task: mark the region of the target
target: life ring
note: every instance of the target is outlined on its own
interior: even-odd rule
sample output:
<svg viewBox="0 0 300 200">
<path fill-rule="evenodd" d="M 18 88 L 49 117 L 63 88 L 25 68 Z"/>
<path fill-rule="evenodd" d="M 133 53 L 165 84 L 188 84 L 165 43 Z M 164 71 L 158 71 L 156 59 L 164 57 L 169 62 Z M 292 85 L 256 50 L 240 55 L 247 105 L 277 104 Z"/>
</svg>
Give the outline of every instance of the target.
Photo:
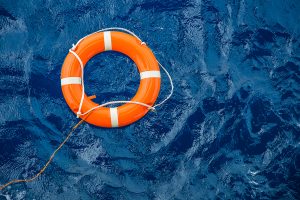
<svg viewBox="0 0 300 200">
<path fill-rule="evenodd" d="M 116 51 L 124 54 L 131 58 L 135 63 L 140 74 L 140 84 L 136 94 L 130 101 L 139 102 L 152 106 L 155 102 L 159 94 L 161 81 L 160 76 L 160 69 L 157 61 L 151 50 L 144 44 L 135 37 L 127 33 L 115 31 L 106 31 L 104 32 L 98 32 L 85 37 L 76 47 L 74 51 L 82 61 L 83 66 L 95 55 L 105 51 Z M 133 123 L 142 118 L 150 109 L 142 105 L 127 103 L 117 107 L 110 108 L 108 107 L 101 107 L 94 110 L 85 116 L 79 116 L 89 123 L 101 127 L 105 127 L 109 128 L 114 127 L 122 127 Z M 66 57 L 61 70 L 61 84 L 63 95 L 70 109 L 76 114 L 78 111 L 81 100 L 82 92 L 82 72 L 79 60 L 70 52 Z M 81 109 L 83 113 L 99 105 L 90 99 L 85 93 L 84 96 Z"/>
</svg>

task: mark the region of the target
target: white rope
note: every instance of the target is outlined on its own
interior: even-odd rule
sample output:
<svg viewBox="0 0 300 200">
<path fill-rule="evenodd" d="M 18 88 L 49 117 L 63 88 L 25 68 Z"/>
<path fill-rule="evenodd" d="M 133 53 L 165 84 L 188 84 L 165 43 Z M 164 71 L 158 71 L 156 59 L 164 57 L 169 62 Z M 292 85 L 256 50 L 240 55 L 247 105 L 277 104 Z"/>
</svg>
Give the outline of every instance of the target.
<svg viewBox="0 0 300 200">
<path fill-rule="evenodd" d="M 96 33 L 107 31 L 113 30 L 117 30 L 125 32 L 130 34 L 137 38 L 141 43 L 142 45 L 146 45 L 146 43 L 141 40 L 136 34 L 129 30 L 124 28 L 118 27 L 112 27 L 108 28 L 105 28 L 92 33 L 87 35 L 79 40 L 75 45 L 73 43 L 72 48 L 72 50 L 75 50 L 79 43 L 83 40 L 91 35 L 95 34 Z"/>
<path fill-rule="evenodd" d="M 105 103 L 92 108 L 84 113 L 80 115 L 85 115 L 94 110 L 98 108 L 103 107 L 109 105 L 115 104 L 126 103 L 136 104 L 139 105 L 144 106 L 151 110 L 155 110 L 155 108 L 147 104 L 141 102 L 133 101 L 112 101 Z"/>
<path fill-rule="evenodd" d="M 159 65 L 164 71 L 167 75 L 169 79 L 171 85 L 171 89 L 170 93 L 164 100 L 157 104 L 153 106 L 140 102 L 134 101 L 111 101 L 94 107 L 84 113 L 81 113 L 81 111 L 83 103 L 85 91 L 84 84 L 84 67 L 83 63 L 81 59 L 75 51 L 79 43 L 87 37 L 93 34 L 105 31 L 116 30 L 118 30 L 123 31 L 132 35 L 138 39 L 141 43 L 141 45 L 146 45 L 146 43 L 141 40 L 138 36 L 131 31 L 127 29 L 118 27 L 114 27 L 110 28 L 106 28 L 92 33 L 80 39 L 75 45 L 73 44 L 71 49 L 68 51 L 73 54 L 79 62 L 80 63 L 81 71 L 81 77 L 82 93 L 78 111 L 77 114 L 77 118 L 78 118 L 83 115 L 85 115 L 98 108 L 113 104 L 128 103 L 135 104 L 144 106 L 151 110 L 155 110 L 155 108 L 162 105 L 163 104 L 173 95 L 174 87 L 172 78 L 169 73 L 163 65 L 157 60 L 157 61 Z"/>
<path fill-rule="evenodd" d="M 171 87 L 171 89 L 170 93 L 164 100 L 157 104 L 153 106 L 155 108 L 162 105 L 163 104 L 173 95 L 174 87 L 172 78 L 169 73 L 163 65 L 157 60 L 157 61 L 160 66 L 164 71 L 167 75 L 168 76 Z"/>
<path fill-rule="evenodd" d="M 71 49 L 68 51 L 73 54 L 76 57 L 80 64 L 81 70 L 81 78 L 82 92 L 79 108 L 77 113 L 77 117 L 78 119 L 81 114 L 81 111 L 83 103 L 85 91 L 84 82 L 84 68 L 83 63 L 80 57 Z"/>
</svg>

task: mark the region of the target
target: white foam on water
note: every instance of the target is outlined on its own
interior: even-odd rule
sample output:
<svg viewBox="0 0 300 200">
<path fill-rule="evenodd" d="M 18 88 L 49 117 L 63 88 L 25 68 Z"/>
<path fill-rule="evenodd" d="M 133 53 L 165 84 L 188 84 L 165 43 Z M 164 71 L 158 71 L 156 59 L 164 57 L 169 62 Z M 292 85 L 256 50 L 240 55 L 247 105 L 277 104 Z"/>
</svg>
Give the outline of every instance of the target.
<svg viewBox="0 0 300 200">
<path fill-rule="evenodd" d="M 193 145 L 192 146 L 187 152 L 185 155 L 186 159 L 191 159 L 192 157 L 197 151 L 200 148 L 204 145 L 211 143 L 216 139 L 218 133 L 222 127 L 225 121 L 225 117 L 221 114 L 218 112 L 214 112 L 207 115 L 204 122 L 201 123 L 200 129 L 197 138 L 193 141 Z"/>
<path fill-rule="evenodd" d="M 260 171 L 259 170 L 255 171 L 251 171 L 249 168 L 248 173 L 249 174 L 252 176 L 256 176 Z"/>
<path fill-rule="evenodd" d="M 259 183 L 256 183 L 258 182 L 251 180 L 253 181 L 249 181 L 250 184 L 259 185 Z"/>
<path fill-rule="evenodd" d="M 293 50 L 293 38 L 290 38 L 286 44 L 286 50 L 289 56 L 292 56 Z"/>
<path fill-rule="evenodd" d="M 2 27 L 1 26 L 0 32 L 0 36 L 3 35 L 7 35 L 9 33 L 14 33 L 27 32 L 27 28 L 26 24 L 23 20 L 19 18 L 20 19 L 14 20 L 10 19 L 6 19 L 8 20 L 8 23 L 4 23 L 7 25 Z"/>
<path fill-rule="evenodd" d="M 251 125 L 252 117 L 253 117 L 252 114 L 250 106 L 248 106 L 244 109 L 246 109 L 246 111 L 242 113 L 245 113 L 245 117 L 244 117 L 246 122 L 246 126 L 249 133 L 252 134 L 252 123 Z M 249 105 L 249 102 L 247 102 L 247 105 Z M 249 99 L 251 99 L 250 97 Z"/>
<path fill-rule="evenodd" d="M 263 157 L 263 161 L 262 161 L 264 166 L 266 166 L 271 162 L 273 157 L 272 152 L 270 149 L 267 149 L 264 154 Z"/>
<path fill-rule="evenodd" d="M 84 148 L 81 148 L 77 154 L 81 159 L 86 161 L 91 164 L 91 163 L 95 162 L 98 156 L 101 155 L 105 155 L 105 151 L 101 144 L 100 140 L 99 139 L 95 139 L 93 143 L 87 144 L 89 145 Z"/>
<path fill-rule="evenodd" d="M 235 85 L 234 84 L 232 80 L 230 78 L 227 82 L 229 88 L 227 92 L 227 99 L 231 99 L 234 94 L 236 91 Z"/>
<path fill-rule="evenodd" d="M 183 161 L 181 161 L 181 164 L 174 174 L 175 174 L 172 178 L 172 179 L 164 183 L 162 183 L 162 185 L 158 187 L 158 189 L 156 193 L 156 198 L 154 199 L 161 200 L 166 200 L 171 199 L 177 194 L 181 191 L 186 182 L 188 178 L 188 176 L 192 169 L 186 169 L 184 165 Z"/>
<path fill-rule="evenodd" d="M 229 17 L 229 18 L 223 20 L 225 21 L 220 21 L 217 25 L 219 31 L 221 36 L 221 41 L 220 48 L 221 56 L 220 63 L 221 69 L 221 73 L 225 73 L 227 72 L 229 68 L 228 63 L 228 58 L 230 53 L 232 37 L 233 32 L 232 17 L 232 9 L 230 5 L 231 4 L 227 4 L 227 9 Z"/>
<path fill-rule="evenodd" d="M 16 194 L 16 199 L 19 200 L 23 200 L 25 198 L 26 192 L 27 191 L 21 191 Z"/>
<path fill-rule="evenodd" d="M 5 200 L 12 200 L 11 196 L 6 194 L 0 194 L 0 196 L 4 197 L 5 198 L 7 199 Z"/>
<path fill-rule="evenodd" d="M 244 17 L 246 9 L 246 7 L 245 0 L 241 0 L 240 3 L 239 9 L 238 12 L 237 21 L 238 25 L 244 25 Z"/>
<path fill-rule="evenodd" d="M 202 144 L 201 137 L 202 136 L 197 137 L 193 142 L 193 145 L 192 146 L 187 152 L 185 155 L 187 159 L 191 159 L 192 157 L 197 151 Z M 200 133 L 199 135 L 203 135 L 204 129 L 205 121 L 201 123 L 200 129 L 199 133 Z"/>
</svg>

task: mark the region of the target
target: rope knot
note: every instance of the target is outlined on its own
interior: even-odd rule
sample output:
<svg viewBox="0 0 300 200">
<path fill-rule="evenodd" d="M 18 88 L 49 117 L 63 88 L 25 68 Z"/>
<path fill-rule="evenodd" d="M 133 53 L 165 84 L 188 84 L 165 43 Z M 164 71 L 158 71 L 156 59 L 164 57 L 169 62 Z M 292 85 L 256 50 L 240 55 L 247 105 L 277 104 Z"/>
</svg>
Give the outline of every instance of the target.
<svg viewBox="0 0 300 200">
<path fill-rule="evenodd" d="M 149 110 L 153 112 L 157 112 L 156 111 L 155 107 L 148 107 L 148 111 Z"/>
<path fill-rule="evenodd" d="M 74 51 L 76 48 L 76 46 L 73 42 L 71 50 Z"/>
<path fill-rule="evenodd" d="M 79 118 L 82 113 L 79 111 L 75 114 L 77 114 L 77 118 Z"/>
<path fill-rule="evenodd" d="M 141 44 L 142 45 L 146 45 L 146 43 L 142 41 Z"/>
</svg>

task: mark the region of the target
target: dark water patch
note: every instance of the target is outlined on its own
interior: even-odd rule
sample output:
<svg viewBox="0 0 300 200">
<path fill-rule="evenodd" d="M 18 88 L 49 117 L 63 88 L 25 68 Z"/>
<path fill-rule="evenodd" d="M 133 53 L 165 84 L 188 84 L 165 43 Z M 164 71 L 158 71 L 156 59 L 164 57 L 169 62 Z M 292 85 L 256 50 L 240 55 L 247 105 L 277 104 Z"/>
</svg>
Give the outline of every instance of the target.
<svg viewBox="0 0 300 200">
<path fill-rule="evenodd" d="M 12 159 L 13 159 L 13 157 L 17 155 L 18 151 L 17 147 L 23 144 L 27 141 L 29 141 L 35 138 L 31 133 L 30 131 L 26 130 L 27 122 L 23 120 L 19 120 L 21 121 L 7 122 L 5 125 L 1 126 L 0 133 L 0 153 L 1 151 L 0 158 L 0 164 L 3 165 L 8 161 Z"/>
<path fill-rule="evenodd" d="M 7 17 L 12 20 L 16 20 L 16 18 L 4 8 L 5 7 L 0 6 L 0 16 L 2 16 Z"/>
<path fill-rule="evenodd" d="M 225 100 L 225 105 L 224 107 L 226 111 L 227 112 L 231 113 L 231 112 L 235 114 L 233 115 L 238 115 L 240 114 L 242 109 L 244 109 L 245 105 L 245 104 L 241 99 L 239 96 L 239 93 L 235 93 L 232 97 L 232 98 L 227 100 L 226 102 Z"/>
<path fill-rule="evenodd" d="M 287 181 L 289 189 L 292 194 L 292 196 L 296 198 L 300 196 L 300 151 L 298 147 L 296 150 L 295 148 L 295 152 L 291 158 L 292 162 L 290 165 L 289 170 Z"/>
<path fill-rule="evenodd" d="M 232 42 L 232 44 L 236 46 L 245 45 L 251 40 L 252 36 L 254 33 L 253 31 L 249 30 L 244 30 L 246 31 L 238 32 L 239 31 L 234 32 Z"/>
<path fill-rule="evenodd" d="M 47 58 L 42 55 L 36 54 L 38 55 L 33 55 L 33 59 L 40 61 L 47 61 L 50 59 L 48 58 Z"/>
<path fill-rule="evenodd" d="M 175 1 L 170 0 L 162 1 L 151 0 L 144 3 L 143 3 L 140 5 L 142 9 L 151 10 L 153 9 L 154 10 L 157 12 L 170 11 L 174 12 L 174 11 L 189 7 L 190 6 L 192 5 L 190 1 L 173 0 Z"/>
<path fill-rule="evenodd" d="M 160 175 L 164 174 L 168 176 L 172 176 L 172 171 L 173 173 L 176 169 L 178 165 L 177 165 L 179 161 L 178 159 L 180 158 L 173 157 L 173 154 L 171 153 L 167 154 L 171 157 L 162 156 L 160 160 L 155 163 L 155 171 L 159 172 L 158 175 Z"/>
<path fill-rule="evenodd" d="M 258 59 L 266 57 L 273 55 L 272 54 L 271 50 L 259 47 L 255 45 L 253 45 L 249 53 L 246 57 L 245 60 L 249 60 L 253 59 L 257 61 L 261 61 Z"/>
<path fill-rule="evenodd" d="M 180 154 L 187 151 L 188 149 L 192 147 L 194 139 L 194 138 L 189 128 L 188 127 L 184 127 L 172 142 L 169 147 L 169 150 L 177 153 Z"/>
<path fill-rule="evenodd" d="M 210 160 L 208 168 L 208 172 L 211 173 L 217 173 L 223 166 L 224 164 L 225 166 L 226 162 L 231 160 L 233 159 L 229 158 L 225 155 L 223 154 L 221 154 L 216 156 Z"/>
<path fill-rule="evenodd" d="M 252 116 L 251 124 L 252 128 L 252 131 L 256 133 L 258 132 L 262 129 L 263 125 L 266 125 L 270 123 L 275 124 L 280 124 L 280 120 L 273 111 L 272 111 L 270 102 L 269 101 L 257 98 L 254 98 L 250 105 Z"/>
<path fill-rule="evenodd" d="M 224 103 L 219 103 L 215 97 L 207 97 L 209 98 L 205 98 L 203 101 L 203 108 L 205 112 L 208 112 L 217 111 L 222 108 L 224 107 Z"/>
<path fill-rule="evenodd" d="M 19 76 L 21 77 L 25 75 L 23 74 L 25 74 L 23 69 L 20 69 L 16 67 L 12 66 L 3 66 L 3 64 L 0 68 L 0 75 L 3 76 Z"/>
<path fill-rule="evenodd" d="M 219 11 L 215 5 L 210 1 L 204 1 L 201 10 L 202 15 L 201 15 L 204 21 L 205 22 L 211 24 L 216 24 L 220 21 L 219 16 Z"/>
<path fill-rule="evenodd" d="M 52 113 L 48 115 L 45 119 L 46 120 L 50 123 L 54 125 L 55 126 L 57 130 L 63 130 L 63 125 L 61 117 L 58 116 Z"/>
<path fill-rule="evenodd" d="M 250 91 L 249 92 L 250 87 L 241 87 L 241 89 L 239 91 L 241 99 L 247 99 L 245 98 L 249 97 Z"/>
<path fill-rule="evenodd" d="M 2 76 L 2 79 L 0 79 L 1 85 L 1 89 L 3 93 L 6 91 L 8 92 L 5 93 L 9 93 L 8 91 L 22 91 L 27 90 L 26 85 L 27 87 L 27 80 L 22 77 L 22 78 L 14 76 Z"/>
<path fill-rule="evenodd" d="M 278 37 L 282 37 L 286 39 L 286 40 L 291 38 L 290 34 L 286 32 L 275 32 L 275 35 Z"/>
<path fill-rule="evenodd" d="M 188 123 L 191 129 L 192 129 L 197 125 L 201 124 L 204 121 L 205 117 L 205 116 L 201 108 L 199 108 L 201 107 L 197 108 L 197 110 L 190 116 L 189 117 L 187 120 L 187 125 Z"/>
<path fill-rule="evenodd" d="M 271 78 L 272 84 L 280 93 L 281 95 L 281 100 L 284 102 L 288 102 L 288 104 L 292 104 L 296 106 L 298 101 L 294 101 L 300 93 L 299 86 L 300 88 L 300 67 L 294 63 L 292 62 L 291 62 L 284 63 L 286 64 L 275 69 L 273 73 Z"/>
<path fill-rule="evenodd" d="M 258 29 L 255 34 L 255 40 L 260 44 L 264 45 L 266 43 L 270 43 L 274 42 L 274 33 L 273 33 L 270 31 L 266 29 Z"/>
<path fill-rule="evenodd" d="M 30 85 L 34 86 L 31 91 L 31 96 L 41 98 L 39 97 L 52 96 L 61 97 L 62 91 L 61 93 L 60 81 L 59 77 L 57 77 L 52 74 L 41 74 L 31 73 L 30 79 L 29 82 Z"/>
</svg>

